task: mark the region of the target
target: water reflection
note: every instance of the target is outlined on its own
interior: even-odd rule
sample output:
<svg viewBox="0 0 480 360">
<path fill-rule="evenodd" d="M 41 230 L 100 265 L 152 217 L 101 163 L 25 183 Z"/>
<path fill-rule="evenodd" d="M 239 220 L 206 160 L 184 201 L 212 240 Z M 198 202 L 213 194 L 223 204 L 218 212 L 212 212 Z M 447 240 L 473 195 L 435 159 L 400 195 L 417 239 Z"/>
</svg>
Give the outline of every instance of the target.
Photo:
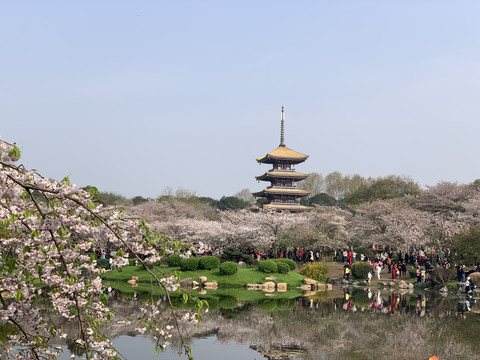
<svg viewBox="0 0 480 360">
<path fill-rule="evenodd" d="M 337 288 L 330 292 L 318 293 L 314 296 L 289 299 L 270 297 L 254 302 L 239 300 L 242 296 L 238 294 L 214 296 L 210 293 L 211 310 L 198 325 L 181 324 L 181 330 L 194 349 L 195 360 L 209 359 L 303 359 L 350 360 L 375 359 L 422 360 L 435 355 L 440 359 L 453 360 L 480 359 L 480 316 L 476 313 L 479 303 L 473 297 L 452 295 L 444 296 L 431 292 L 407 292 L 362 288 Z M 124 336 L 133 333 L 134 324 L 111 326 L 111 336 L 116 336 L 115 343 L 128 359 L 153 359 L 153 344 L 149 347 L 144 344 L 149 342 L 148 338 Z M 120 299 L 116 305 L 118 311 L 134 312 L 139 300 Z M 177 354 L 179 344 L 178 339 L 173 341 L 168 353 L 159 355 L 161 359 L 185 358 Z"/>
<path fill-rule="evenodd" d="M 200 360 L 204 359 L 215 360 L 245 360 L 264 359 L 266 358 L 246 345 L 240 345 L 233 342 L 220 343 L 217 339 L 215 335 L 197 337 L 191 344 L 195 359 Z M 125 335 L 120 335 L 115 338 L 113 342 L 119 353 L 120 357 L 133 360 L 178 360 L 187 358 L 183 353 L 173 346 L 167 348 L 165 352 L 156 354 L 153 351 L 154 343 L 151 339 L 145 336 L 138 336 L 134 337 Z M 64 347 L 65 352 L 58 360 L 64 360 L 71 359 L 68 349 Z M 81 360 L 81 357 L 76 358 Z"/>
</svg>

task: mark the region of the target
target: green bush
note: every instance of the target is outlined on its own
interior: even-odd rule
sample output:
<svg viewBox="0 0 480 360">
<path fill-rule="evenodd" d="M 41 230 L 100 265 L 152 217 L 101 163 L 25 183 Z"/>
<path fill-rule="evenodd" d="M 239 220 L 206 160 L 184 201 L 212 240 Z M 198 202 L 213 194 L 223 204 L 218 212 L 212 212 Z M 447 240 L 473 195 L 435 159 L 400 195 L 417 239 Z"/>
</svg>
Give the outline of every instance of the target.
<svg viewBox="0 0 480 360">
<path fill-rule="evenodd" d="M 328 267 L 324 264 L 320 262 L 311 262 L 313 263 L 309 263 L 302 268 L 299 272 L 301 274 L 309 278 L 319 281 L 326 281 L 328 272 Z"/>
<path fill-rule="evenodd" d="M 232 275 L 238 272 L 238 264 L 234 262 L 227 261 L 223 263 L 222 263 L 219 268 L 221 274 L 224 275 Z"/>
<path fill-rule="evenodd" d="M 295 270 L 297 265 L 295 261 L 290 259 L 284 258 L 280 258 L 278 259 L 274 259 L 274 260 L 277 264 L 280 263 L 287 264 L 292 271 Z"/>
<path fill-rule="evenodd" d="M 167 258 L 167 262 L 168 266 L 172 267 L 176 267 L 180 266 L 180 264 L 182 259 L 179 254 L 170 254 Z"/>
<path fill-rule="evenodd" d="M 217 257 L 213 256 L 202 256 L 199 261 L 199 268 L 202 269 L 210 270 L 218 268 L 220 264 L 220 260 Z"/>
<path fill-rule="evenodd" d="M 109 260 L 107 259 L 97 259 L 97 267 L 107 269 L 111 268 L 110 267 Z"/>
<path fill-rule="evenodd" d="M 236 308 L 238 303 L 236 297 L 232 296 L 221 296 L 219 300 L 219 307 L 223 309 L 234 309 Z"/>
<path fill-rule="evenodd" d="M 128 262 L 129 262 L 129 266 L 135 266 L 135 259 L 129 259 Z"/>
<path fill-rule="evenodd" d="M 278 262 L 277 265 L 277 272 L 281 274 L 286 274 L 290 271 L 290 267 L 286 263 Z"/>
<path fill-rule="evenodd" d="M 234 247 L 229 247 L 225 249 L 224 250 L 221 256 L 221 260 L 222 262 L 229 261 L 239 263 L 237 262 L 242 261 L 250 265 L 254 259 L 250 256 L 242 253 L 241 251 Z"/>
<path fill-rule="evenodd" d="M 416 273 L 416 269 L 417 268 L 413 267 L 408 270 L 409 276 L 411 278 L 415 278 L 417 277 Z"/>
<path fill-rule="evenodd" d="M 259 262 L 258 267 L 261 272 L 268 273 L 276 273 L 277 271 L 277 263 L 273 260 L 265 260 Z"/>
<path fill-rule="evenodd" d="M 361 262 L 356 262 L 352 265 L 351 269 L 353 277 L 356 279 L 366 279 L 368 275 L 368 273 L 372 271 L 372 267 L 368 262 L 360 261 Z"/>
<path fill-rule="evenodd" d="M 258 302 L 258 307 L 262 310 L 266 312 L 275 312 L 277 309 L 277 303 L 276 299 L 265 299 Z"/>
<path fill-rule="evenodd" d="M 218 299 L 214 298 L 208 298 L 208 306 L 209 312 L 216 310 L 219 306 L 219 302 Z"/>
<path fill-rule="evenodd" d="M 180 263 L 180 267 L 182 271 L 194 271 L 198 270 L 199 266 L 199 259 L 195 257 L 190 257 L 187 259 L 182 259 Z"/>
</svg>

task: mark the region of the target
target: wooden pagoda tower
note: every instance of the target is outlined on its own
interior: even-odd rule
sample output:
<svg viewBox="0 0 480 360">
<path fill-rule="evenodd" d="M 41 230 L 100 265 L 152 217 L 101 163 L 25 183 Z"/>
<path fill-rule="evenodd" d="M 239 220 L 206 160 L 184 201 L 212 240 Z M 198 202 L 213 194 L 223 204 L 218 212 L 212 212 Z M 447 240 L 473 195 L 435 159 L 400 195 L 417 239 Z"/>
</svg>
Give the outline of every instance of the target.
<svg viewBox="0 0 480 360">
<path fill-rule="evenodd" d="M 272 184 L 265 189 L 259 192 L 253 193 L 253 196 L 266 198 L 269 202 L 263 207 L 281 211 L 298 212 L 311 210 L 312 208 L 300 204 L 300 199 L 309 195 L 310 191 L 301 190 L 297 188 L 297 182 L 307 178 L 308 174 L 297 173 L 294 168 L 294 165 L 304 162 L 309 156 L 297 152 L 285 146 L 284 137 L 284 109 L 282 106 L 281 115 L 281 129 L 280 144 L 278 148 L 257 159 L 258 163 L 272 164 L 273 168 L 260 176 L 255 177 L 259 181 L 267 181 Z"/>
</svg>

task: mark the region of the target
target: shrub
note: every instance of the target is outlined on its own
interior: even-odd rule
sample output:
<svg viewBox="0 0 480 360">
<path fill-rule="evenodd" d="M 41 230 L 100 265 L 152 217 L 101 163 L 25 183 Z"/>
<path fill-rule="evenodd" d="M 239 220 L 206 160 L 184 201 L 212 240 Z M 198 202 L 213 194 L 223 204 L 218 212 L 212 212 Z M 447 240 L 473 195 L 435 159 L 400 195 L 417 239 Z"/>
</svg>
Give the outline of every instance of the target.
<svg viewBox="0 0 480 360">
<path fill-rule="evenodd" d="M 451 280 L 455 279 L 455 276 L 452 270 L 453 269 L 448 269 L 441 267 L 435 267 L 431 275 L 431 279 L 434 284 L 442 285 L 446 283 Z"/>
<path fill-rule="evenodd" d="M 219 302 L 218 299 L 214 298 L 209 298 L 208 301 L 208 306 L 209 312 L 216 310 L 219 306 Z"/>
<path fill-rule="evenodd" d="M 218 268 L 220 264 L 220 260 L 217 257 L 213 256 L 202 256 L 199 261 L 199 268 L 202 269 L 210 270 Z"/>
<path fill-rule="evenodd" d="M 265 299 L 258 302 L 258 307 L 262 310 L 268 312 L 273 312 L 277 310 L 277 303 L 276 299 Z"/>
<path fill-rule="evenodd" d="M 170 254 L 167 258 L 167 262 L 168 266 L 172 267 L 176 267 L 180 266 L 180 264 L 182 259 L 179 254 Z"/>
<path fill-rule="evenodd" d="M 417 274 L 416 276 L 416 269 L 417 268 L 413 267 L 408 270 L 409 276 L 411 278 L 416 278 Z"/>
<path fill-rule="evenodd" d="M 194 271 L 198 270 L 199 264 L 199 259 L 195 257 L 190 257 L 187 259 L 182 259 L 180 263 L 180 267 L 182 271 Z"/>
<path fill-rule="evenodd" d="M 299 271 L 299 273 L 309 278 L 319 281 L 326 281 L 328 272 L 328 267 L 324 264 L 320 262 L 311 262 L 313 263 L 309 263 Z"/>
<path fill-rule="evenodd" d="M 129 266 L 135 266 L 135 259 L 129 259 L 128 262 L 129 262 Z"/>
<path fill-rule="evenodd" d="M 232 296 L 221 296 L 219 300 L 219 307 L 223 309 L 234 309 L 237 307 L 238 303 L 236 297 Z"/>
<path fill-rule="evenodd" d="M 227 261 L 223 263 L 222 263 L 219 268 L 221 274 L 226 275 L 231 275 L 237 273 L 238 269 L 238 264 L 234 262 Z"/>
<path fill-rule="evenodd" d="M 277 272 L 281 274 L 286 274 L 290 271 L 290 267 L 286 263 L 278 262 L 277 265 Z"/>
<path fill-rule="evenodd" d="M 107 259 L 97 259 L 97 267 L 107 269 L 111 268 L 110 267 L 109 260 Z"/>
<path fill-rule="evenodd" d="M 372 266 L 367 262 L 362 261 L 360 262 L 355 262 L 352 266 L 351 268 L 353 277 L 356 279 L 366 279 L 368 275 L 368 273 L 372 271 Z"/>
<path fill-rule="evenodd" d="M 244 254 L 234 247 L 229 247 L 225 249 L 224 250 L 221 256 L 221 260 L 222 262 L 226 261 L 230 261 L 238 263 L 240 261 L 242 261 L 249 265 L 251 264 L 253 260 L 251 256 Z"/>
<path fill-rule="evenodd" d="M 282 263 L 287 264 L 292 271 L 295 270 L 297 265 L 295 261 L 290 259 L 282 258 L 274 260 L 278 263 Z"/>
<path fill-rule="evenodd" d="M 259 261 L 258 267 L 261 272 L 268 273 L 276 273 L 277 271 L 277 263 L 273 260 L 265 260 L 263 261 Z"/>
</svg>

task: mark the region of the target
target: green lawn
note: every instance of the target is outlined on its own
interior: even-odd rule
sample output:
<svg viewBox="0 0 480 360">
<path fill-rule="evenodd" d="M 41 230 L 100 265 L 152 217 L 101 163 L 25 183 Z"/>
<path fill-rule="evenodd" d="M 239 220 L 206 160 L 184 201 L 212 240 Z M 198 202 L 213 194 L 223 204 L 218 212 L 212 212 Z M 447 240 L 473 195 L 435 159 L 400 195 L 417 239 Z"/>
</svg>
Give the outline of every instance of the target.
<svg viewBox="0 0 480 360">
<path fill-rule="evenodd" d="M 221 288 L 226 287 L 244 287 L 249 283 L 264 283 L 267 276 L 274 276 L 277 278 L 276 283 L 281 282 L 285 282 L 291 287 L 301 286 L 304 276 L 296 272 L 291 271 L 286 274 L 269 274 L 261 272 L 255 267 L 239 269 L 237 273 L 233 275 L 221 275 L 218 269 L 210 270 L 184 271 L 179 271 L 179 267 L 166 267 L 161 269 L 161 272 L 153 271 L 161 277 L 169 276 L 178 271 L 180 279 L 191 278 L 196 281 L 199 276 L 206 276 L 209 281 L 216 281 Z M 133 276 L 138 276 L 137 284 L 150 284 L 151 280 L 147 271 L 141 266 L 128 266 L 122 268 L 121 271 L 117 270 L 108 271 L 100 275 L 103 280 L 112 281 L 126 281 Z"/>
<path fill-rule="evenodd" d="M 224 297 L 235 297 L 238 301 L 251 302 L 255 302 L 266 298 L 265 292 L 258 290 L 247 290 L 246 287 L 242 288 L 238 287 L 230 287 L 224 288 L 220 287 L 215 290 L 207 290 L 207 294 L 199 294 L 198 289 L 192 290 L 190 291 L 191 295 L 210 301 L 210 299 L 216 299 Z M 152 292 L 154 297 L 164 295 L 165 293 L 162 288 L 155 286 L 152 287 L 150 284 L 142 283 L 137 287 L 133 287 L 124 281 L 118 281 L 104 280 L 105 284 L 120 291 L 122 295 L 122 297 L 129 298 L 133 297 L 135 293 L 141 296 L 149 297 Z M 276 292 L 274 297 L 278 299 L 289 299 L 298 297 L 302 295 L 304 292 L 292 286 L 285 292 Z M 170 297 L 175 297 L 180 296 L 179 291 L 170 293 Z"/>
<path fill-rule="evenodd" d="M 288 274 L 267 274 L 259 271 L 257 267 L 244 268 L 238 270 L 237 274 L 231 275 L 221 275 L 218 269 L 212 270 L 207 270 L 189 271 L 183 272 L 176 268 L 161 268 L 162 273 L 155 271 L 161 277 L 170 275 L 177 271 L 181 279 L 190 278 L 197 280 L 199 276 L 207 276 L 208 281 L 216 281 L 219 285 L 217 290 L 207 290 L 207 294 L 199 294 L 198 289 L 191 290 L 191 295 L 207 300 L 212 307 L 218 306 L 222 307 L 227 298 L 230 303 L 234 300 L 245 303 L 264 301 L 266 298 L 265 292 L 258 290 L 246 290 L 246 284 L 251 283 L 262 283 L 266 282 L 265 277 L 269 276 L 273 276 L 277 277 L 276 283 L 283 282 L 287 283 L 287 292 L 276 292 L 273 298 L 277 301 L 285 301 L 301 296 L 303 292 L 296 288 L 303 283 L 303 276 L 291 270 Z M 140 296 L 140 297 L 161 296 L 165 294 L 162 288 L 154 285 L 147 271 L 144 270 L 142 266 L 128 266 L 118 270 L 107 271 L 101 275 L 104 284 L 120 291 L 123 297 L 127 297 Z M 182 304 L 179 290 L 178 291 L 170 294 L 174 300 L 175 307 L 188 307 L 192 304 Z M 137 285 L 139 286 L 133 287 L 126 281 L 132 276 L 138 276 Z"/>
</svg>

